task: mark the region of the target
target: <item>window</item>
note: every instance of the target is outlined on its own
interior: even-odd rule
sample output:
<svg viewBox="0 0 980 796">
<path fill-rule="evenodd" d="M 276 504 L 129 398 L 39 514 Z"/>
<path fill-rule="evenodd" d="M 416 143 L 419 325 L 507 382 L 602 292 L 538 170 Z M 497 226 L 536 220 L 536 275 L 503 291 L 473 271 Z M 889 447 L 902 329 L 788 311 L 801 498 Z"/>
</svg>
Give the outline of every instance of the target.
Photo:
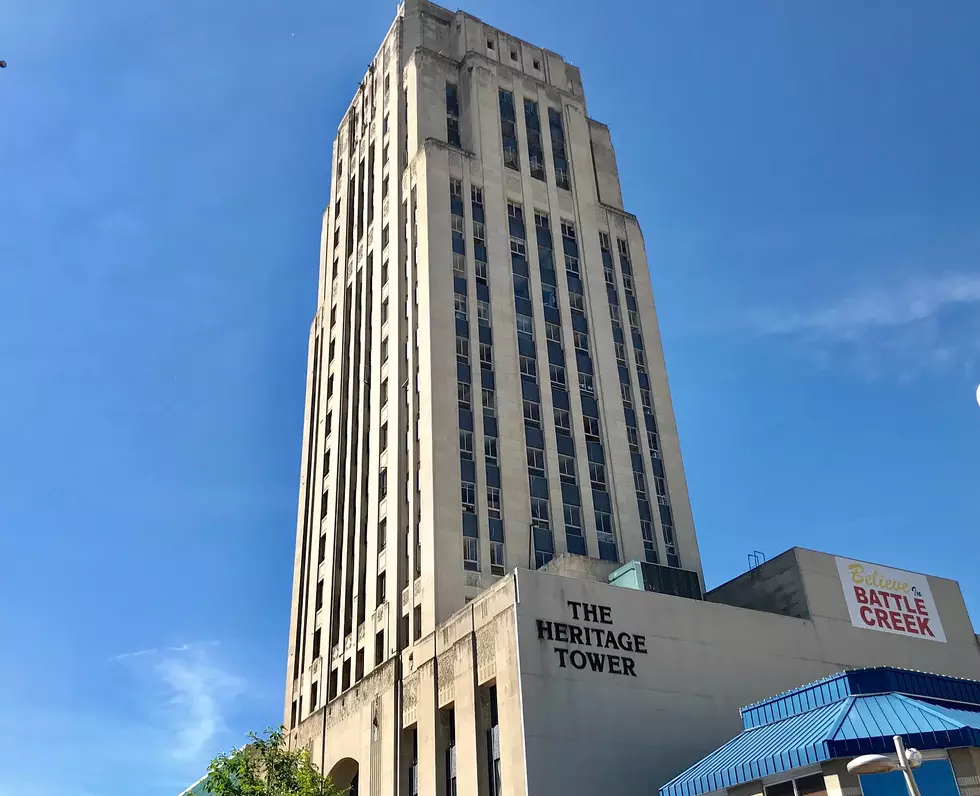
<svg viewBox="0 0 980 796">
<path fill-rule="evenodd" d="M 494 518 L 500 518 L 501 514 L 501 508 L 500 489 L 496 487 L 487 487 L 487 500 L 488 516 Z"/>
<path fill-rule="evenodd" d="M 491 573 L 496 575 L 500 575 L 504 574 L 506 565 L 505 562 L 505 557 L 504 542 L 496 541 L 491 540 L 490 545 Z"/>
<path fill-rule="evenodd" d="M 516 113 L 513 93 L 501 89 L 498 94 L 500 112 L 503 155 L 504 166 L 519 172 L 520 168 L 516 127 Z M 492 49 L 492 43 L 488 41 L 488 49 Z"/>
<path fill-rule="evenodd" d="M 480 343 L 480 357 L 481 369 L 486 370 L 492 370 L 492 347 L 490 344 Z"/>
<path fill-rule="evenodd" d="M 634 355 L 636 360 L 636 364 L 638 372 L 646 372 L 646 367 L 645 356 L 643 350 L 639 348 L 634 348 Z"/>
<path fill-rule="evenodd" d="M 452 214 L 451 217 L 451 231 L 460 235 L 464 234 L 464 217 L 461 215 Z"/>
<path fill-rule="evenodd" d="M 590 395 L 594 395 L 594 384 L 593 375 L 581 372 L 579 374 L 579 385 L 581 391 Z"/>
<path fill-rule="evenodd" d="M 492 50 L 490 51 L 494 50 L 494 44 L 493 40 L 489 39 L 487 39 L 487 49 Z"/>
<path fill-rule="evenodd" d="M 568 273 L 576 276 L 580 276 L 580 270 L 578 257 L 566 254 L 565 257 L 565 268 Z"/>
<path fill-rule="evenodd" d="M 381 319 L 382 325 L 388 321 L 389 313 L 389 303 L 387 298 L 382 302 L 381 309 Z"/>
<path fill-rule="evenodd" d="M 481 222 L 473 221 L 473 236 L 476 241 L 482 244 L 484 244 L 486 240 L 486 230 L 485 225 Z"/>
<path fill-rule="evenodd" d="M 557 324 L 550 322 L 546 322 L 546 335 L 547 339 L 556 342 L 561 343 L 562 339 L 561 327 Z"/>
<path fill-rule="evenodd" d="M 326 416 L 324 426 L 325 434 L 330 435 L 332 428 L 332 412 L 328 412 Z"/>
<path fill-rule="evenodd" d="M 462 197 L 462 182 L 459 180 L 454 178 L 450 178 L 449 182 L 450 190 L 450 195 L 456 197 Z"/>
<path fill-rule="evenodd" d="M 595 514 L 597 534 L 598 541 L 610 543 L 614 542 L 612 516 L 610 513 L 602 511 L 596 511 Z"/>
<path fill-rule="evenodd" d="M 587 353 L 589 352 L 589 337 L 587 332 L 575 330 L 573 333 L 575 350 Z"/>
<path fill-rule="evenodd" d="M 327 541 L 326 534 L 322 534 L 319 538 L 318 549 L 318 563 L 324 563 L 326 556 L 326 547 Z"/>
<path fill-rule="evenodd" d="M 334 388 L 334 376 L 331 375 L 328 379 L 327 386 L 327 396 L 328 400 L 333 394 Z"/>
<path fill-rule="evenodd" d="M 510 56 L 512 61 L 517 61 L 518 56 L 517 55 L 517 51 L 512 49 L 510 52 Z"/>
<path fill-rule="evenodd" d="M 387 134 L 390 128 L 389 118 L 389 114 L 385 114 L 383 119 L 382 130 L 383 135 Z"/>
<path fill-rule="evenodd" d="M 604 275 L 606 286 L 615 289 L 616 286 L 614 273 L 612 269 L 607 266 L 604 270 Z"/>
<path fill-rule="evenodd" d="M 561 408 L 554 408 L 555 425 L 556 429 L 569 432 L 571 428 L 569 411 Z"/>
<path fill-rule="evenodd" d="M 540 427 L 540 406 L 537 402 L 526 399 L 523 402 L 523 408 L 524 418 L 526 423 L 535 427 Z"/>
<path fill-rule="evenodd" d="M 384 261 L 382 265 L 381 273 L 381 277 L 382 285 L 387 284 L 388 280 L 388 262 Z"/>
<path fill-rule="evenodd" d="M 640 328 L 640 324 L 639 315 L 637 311 L 633 310 L 628 310 L 628 316 L 630 325 L 633 331 L 639 332 Z"/>
<path fill-rule="evenodd" d="M 623 343 L 614 342 L 614 348 L 617 361 L 621 364 L 626 364 L 627 360 L 625 346 Z"/>
<path fill-rule="evenodd" d="M 621 322 L 621 312 L 619 306 L 614 304 L 610 304 L 609 307 L 610 315 L 613 322 L 614 327 L 618 328 Z"/>
<path fill-rule="evenodd" d="M 536 363 L 534 359 L 530 357 L 521 355 L 519 359 L 520 372 L 522 376 L 525 376 L 533 380 L 536 379 Z"/>
<path fill-rule="evenodd" d="M 453 252 L 452 257 L 453 270 L 455 275 L 465 276 L 466 266 L 466 256 L 457 252 Z"/>
<path fill-rule="evenodd" d="M 458 404 L 461 409 L 471 410 L 471 387 L 469 383 L 458 381 L 457 384 L 457 390 Z"/>
<path fill-rule="evenodd" d="M 535 227 L 545 230 L 549 229 L 549 219 L 548 215 L 541 213 L 535 213 Z"/>
<path fill-rule="evenodd" d="M 481 326 L 490 327 L 491 323 L 490 318 L 490 304 L 486 301 L 478 300 L 477 304 L 478 314 L 478 324 Z"/>
<path fill-rule="evenodd" d="M 652 458 L 660 458 L 659 439 L 656 431 L 647 431 L 648 444 Z"/>
<path fill-rule="evenodd" d="M 559 466 L 560 480 L 566 483 L 573 484 L 577 482 L 575 460 L 573 456 L 564 454 L 559 454 Z"/>
<path fill-rule="evenodd" d="M 606 486 L 605 471 L 603 463 L 589 462 L 590 480 L 593 487 L 603 488 Z"/>
<path fill-rule="evenodd" d="M 658 503 L 661 505 L 668 505 L 667 497 L 666 484 L 664 477 L 655 475 L 654 478 L 656 491 L 658 498 Z"/>
<path fill-rule="evenodd" d="M 579 313 L 584 314 L 585 310 L 584 305 L 584 296 L 580 293 L 569 291 L 569 303 L 571 310 Z"/>
<path fill-rule="evenodd" d="M 623 273 L 622 280 L 623 278 L 624 288 L 625 292 L 629 295 L 633 295 L 634 293 L 632 278 L 629 274 Z"/>
<path fill-rule="evenodd" d="M 540 117 L 537 102 L 530 99 L 524 98 L 524 114 L 527 137 L 527 144 L 529 160 L 530 177 L 544 181 L 545 177 L 544 161 L 541 137 Z"/>
<path fill-rule="evenodd" d="M 611 251 L 611 247 L 610 240 L 608 233 L 599 230 L 600 249 L 603 251 Z"/>
<path fill-rule="evenodd" d="M 526 245 L 524 240 L 513 236 L 510 236 L 510 247 L 512 255 L 515 254 L 521 257 L 526 257 Z"/>
<path fill-rule="evenodd" d="M 571 240 L 575 240 L 576 235 L 574 223 L 572 221 L 562 220 L 561 223 L 561 233 L 563 237 L 570 238 Z"/>
<path fill-rule="evenodd" d="M 473 433 L 470 431 L 461 429 L 459 432 L 460 450 L 460 458 L 473 461 Z"/>
<path fill-rule="evenodd" d="M 483 402 L 483 409 L 485 414 L 492 417 L 496 416 L 495 394 L 493 390 L 488 388 L 483 388 L 482 394 Z"/>
<path fill-rule="evenodd" d="M 477 187 L 473 186 L 471 189 L 471 201 L 475 204 L 482 205 L 483 201 L 482 188 Z"/>
<path fill-rule="evenodd" d="M 475 262 L 475 269 L 477 281 L 487 285 L 487 264 L 484 260 L 477 259 Z"/>
<path fill-rule="evenodd" d="M 377 543 L 378 551 L 380 552 L 384 550 L 386 546 L 387 528 L 387 522 L 386 518 L 382 518 L 379 522 L 377 532 Z"/>
<path fill-rule="evenodd" d="M 379 606 L 385 602 L 386 598 L 386 582 L 387 580 L 385 571 L 378 574 L 376 584 L 376 605 Z"/>
<path fill-rule="evenodd" d="M 463 547 L 464 569 L 471 571 L 479 571 L 479 543 L 478 539 L 467 537 L 463 537 Z"/>
<path fill-rule="evenodd" d="M 456 346 L 457 362 L 464 364 L 469 364 L 469 341 L 467 337 L 456 336 Z"/>
<path fill-rule="evenodd" d="M 620 383 L 622 400 L 625 408 L 629 409 L 633 409 L 633 405 L 631 388 L 629 383 L 622 382 Z"/>
<path fill-rule="evenodd" d="M 545 467 L 545 462 L 544 451 L 539 448 L 528 448 L 526 453 L 528 469 L 537 475 L 544 475 Z"/>
<path fill-rule="evenodd" d="M 524 334 L 533 338 L 533 321 L 531 316 L 521 314 L 517 314 L 516 319 L 517 330 L 519 334 Z"/>
<path fill-rule="evenodd" d="M 388 484 L 387 483 L 387 468 L 382 468 L 379 474 L 379 495 L 382 499 L 386 497 Z"/>
<path fill-rule="evenodd" d="M 583 420 L 586 439 L 590 441 L 599 441 L 600 435 L 599 422 L 597 418 L 587 416 L 583 416 Z"/>
<path fill-rule="evenodd" d="M 382 235 L 381 242 L 382 248 L 387 247 L 389 240 L 389 226 L 385 225 L 382 230 Z"/>
<path fill-rule="evenodd" d="M 512 202 L 508 202 L 508 217 L 520 220 L 522 221 L 523 217 L 522 207 L 518 204 Z"/>
<path fill-rule="evenodd" d="M 565 369 L 562 365 L 550 364 L 549 366 L 550 380 L 553 385 L 564 388 L 566 385 Z"/>
<path fill-rule="evenodd" d="M 335 355 L 336 341 L 335 339 L 331 339 L 328 348 L 328 361 L 331 362 L 333 361 Z"/>
<path fill-rule="evenodd" d="M 388 426 L 386 422 L 381 426 L 379 435 L 380 437 L 380 449 L 382 452 L 386 450 L 388 446 Z"/>
<path fill-rule="evenodd" d="M 632 453 L 640 453 L 638 438 L 638 434 L 636 428 L 631 426 L 627 426 L 627 436 L 629 448 Z"/>
<path fill-rule="evenodd" d="M 458 90 L 456 85 L 447 82 L 446 87 L 447 136 L 447 142 L 452 146 L 461 147 L 459 128 L 459 113 Z"/>
<path fill-rule="evenodd" d="M 488 464 L 496 464 L 498 459 L 497 446 L 497 438 L 493 436 L 484 436 L 485 456 Z"/>
<path fill-rule="evenodd" d="M 645 499 L 646 497 L 646 487 L 645 478 L 643 473 L 634 471 L 633 476 L 635 489 L 637 493 L 637 497 Z"/>
<path fill-rule="evenodd" d="M 467 299 L 465 295 L 457 293 L 454 293 L 454 303 L 456 320 L 466 322 L 468 318 L 467 315 Z"/>
<path fill-rule="evenodd" d="M 640 388 L 641 399 L 641 403 L 644 409 L 651 410 L 652 408 L 652 404 L 651 395 L 649 389 L 644 388 Z"/>
<path fill-rule="evenodd" d="M 566 532 L 571 532 L 575 535 L 581 535 L 581 530 L 582 526 L 581 519 L 581 511 L 580 507 L 568 504 L 563 504 L 563 518 Z"/>
<path fill-rule="evenodd" d="M 540 527 L 549 527 L 549 508 L 547 499 L 541 498 L 531 497 L 531 509 L 532 525 Z"/>
<path fill-rule="evenodd" d="M 380 390 L 380 398 L 382 407 L 386 406 L 388 399 L 388 379 L 383 379 Z"/>
<path fill-rule="evenodd" d="M 463 481 L 461 484 L 461 502 L 464 512 L 475 513 L 475 485 L 473 482 Z"/>
</svg>

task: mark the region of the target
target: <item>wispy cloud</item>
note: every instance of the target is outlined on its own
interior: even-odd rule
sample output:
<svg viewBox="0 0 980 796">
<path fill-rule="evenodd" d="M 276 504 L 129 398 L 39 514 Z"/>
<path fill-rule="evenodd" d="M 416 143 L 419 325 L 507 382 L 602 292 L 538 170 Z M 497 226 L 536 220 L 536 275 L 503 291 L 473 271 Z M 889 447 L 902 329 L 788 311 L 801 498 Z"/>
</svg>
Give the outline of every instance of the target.
<svg viewBox="0 0 980 796">
<path fill-rule="evenodd" d="M 924 372 L 947 372 L 956 369 L 970 370 L 980 361 L 980 326 L 977 309 L 980 304 L 980 271 L 916 277 L 905 281 L 857 290 L 822 303 L 750 312 L 746 323 L 752 332 L 763 337 L 783 339 L 798 345 L 825 365 L 842 361 L 857 366 L 864 374 L 873 377 L 890 371 L 904 378 L 912 378 Z"/>
<path fill-rule="evenodd" d="M 63 706 L 42 709 L 26 704 L 23 710 L 11 705 L 7 715 L 0 716 L 0 743 L 9 753 L 11 763 L 0 774 L 0 794 L 58 793 L 67 796 L 107 796 L 106 782 L 129 779 L 140 784 L 126 791 L 134 796 L 171 796 L 198 779 L 215 753 L 237 745 L 241 738 L 229 731 L 228 719 L 234 706 L 251 693 L 246 680 L 224 662 L 218 642 L 171 644 L 117 654 L 105 661 L 103 674 L 116 682 L 108 700 L 80 709 Z M 53 746 L 61 750 L 57 767 L 47 765 L 44 750 Z"/>
</svg>

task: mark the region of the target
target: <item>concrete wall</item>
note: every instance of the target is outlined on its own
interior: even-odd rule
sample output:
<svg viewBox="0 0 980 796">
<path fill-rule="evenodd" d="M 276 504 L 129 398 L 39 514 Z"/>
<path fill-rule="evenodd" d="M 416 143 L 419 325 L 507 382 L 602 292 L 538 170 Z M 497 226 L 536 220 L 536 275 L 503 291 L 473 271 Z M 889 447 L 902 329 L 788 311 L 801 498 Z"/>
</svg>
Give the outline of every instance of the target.
<svg viewBox="0 0 980 796">
<path fill-rule="evenodd" d="M 811 618 L 797 556 L 797 548 L 789 550 L 708 592 L 705 597 L 707 601 L 802 618 Z"/>
<path fill-rule="evenodd" d="M 888 665 L 980 679 L 980 653 L 958 586 L 952 581 L 930 577 L 930 584 L 948 640 L 942 643 L 866 630 L 851 626 L 833 556 L 799 549 L 798 556 L 814 618 L 807 620 L 530 572 L 518 571 L 518 620 L 529 790 L 534 796 L 651 791 L 740 732 L 739 707 L 847 668 Z M 555 648 L 601 650 L 538 639 L 537 619 L 606 629 L 644 636 L 647 653 L 603 651 L 633 658 L 636 677 L 599 671 L 575 669 L 566 655 L 563 669 Z M 609 608 L 609 625 L 574 620 L 568 601 L 600 604 Z"/>
</svg>

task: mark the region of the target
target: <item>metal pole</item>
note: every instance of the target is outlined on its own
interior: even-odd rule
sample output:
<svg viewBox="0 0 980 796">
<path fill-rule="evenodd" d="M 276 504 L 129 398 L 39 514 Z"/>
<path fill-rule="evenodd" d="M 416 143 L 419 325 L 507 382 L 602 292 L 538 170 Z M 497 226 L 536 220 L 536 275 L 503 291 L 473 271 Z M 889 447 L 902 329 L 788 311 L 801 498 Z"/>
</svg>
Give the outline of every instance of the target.
<svg viewBox="0 0 980 796">
<path fill-rule="evenodd" d="M 910 796 L 921 796 L 910 765 L 901 735 L 894 735 L 893 739 L 898 758 L 899 766 L 904 776 L 907 788 Z"/>
</svg>

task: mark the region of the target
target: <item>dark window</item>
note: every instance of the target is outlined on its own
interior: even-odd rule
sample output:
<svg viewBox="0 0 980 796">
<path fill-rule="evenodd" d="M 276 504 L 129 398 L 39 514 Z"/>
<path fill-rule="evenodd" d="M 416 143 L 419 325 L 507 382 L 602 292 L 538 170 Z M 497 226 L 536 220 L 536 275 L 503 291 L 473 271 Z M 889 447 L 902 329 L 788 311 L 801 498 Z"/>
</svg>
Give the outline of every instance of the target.
<svg viewBox="0 0 980 796">
<path fill-rule="evenodd" d="M 459 111 L 458 90 L 456 85 L 447 82 L 446 90 L 447 132 L 447 140 L 450 145 L 457 147 L 461 146 L 459 127 Z"/>
<path fill-rule="evenodd" d="M 530 99 L 524 99 L 524 110 L 527 140 L 530 173 L 532 177 L 541 180 L 545 179 L 544 157 L 541 140 L 541 131 L 538 104 Z"/>
<path fill-rule="evenodd" d="M 520 166 L 517 134 L 516 129 L 516 115 L 513 92 L 499 90 L 499 101 L 504 165 L 514 170 L 519 170 Z"/>
<path fill-rule="evenodd" d="M 561 112 L 557 110 L 549 108 L 549 121 L 556 183 L 559 188 L 570 189 L 569 171 Z"/>
<path fill-rule="evenodd" d="M 387 469 L 383 468 L 379 474 L 379 494 L 380 498 L 385 498 L 387 494 Z"/>
</svg>

